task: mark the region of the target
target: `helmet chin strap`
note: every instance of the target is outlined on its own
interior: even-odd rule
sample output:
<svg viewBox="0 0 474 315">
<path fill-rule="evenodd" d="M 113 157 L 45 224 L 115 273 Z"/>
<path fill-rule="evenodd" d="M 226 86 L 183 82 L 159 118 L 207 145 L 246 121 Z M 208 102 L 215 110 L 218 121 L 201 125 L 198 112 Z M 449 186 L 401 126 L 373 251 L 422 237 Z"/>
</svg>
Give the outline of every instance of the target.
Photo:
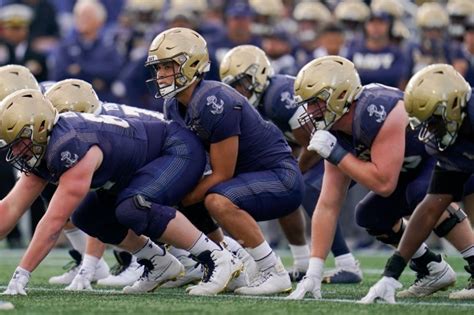
<svg viewBox="0 0 474 315">
<path fill-rule="evenodd" d="M 168 99 L 175 97 L 177 93 L 181 92 L 183 90 L 193 83 L 197 80 L 197 79 L 196 75 L 189 83 L 184 85 L 180 87 L 175 89 L 176 85 L 177 86 L 175 81 L 170 85 L 164 88 L 160 88 L 160 92 L 163 96 L 163 98 Z M 165 91 L 164 93 L 162 92 Z"/>
</svg>

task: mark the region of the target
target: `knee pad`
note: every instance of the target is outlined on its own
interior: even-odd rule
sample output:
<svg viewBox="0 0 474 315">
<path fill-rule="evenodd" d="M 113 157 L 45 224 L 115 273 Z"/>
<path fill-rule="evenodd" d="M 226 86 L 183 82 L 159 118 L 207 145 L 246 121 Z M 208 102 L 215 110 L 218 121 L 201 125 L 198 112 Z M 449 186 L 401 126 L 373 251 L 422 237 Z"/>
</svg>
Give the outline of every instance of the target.
<svg viewBox="0 0 474 315">
<path fill-rule="evenodd" d="M 188 207 L 179 207 L 179 211 L 198 229 L 206 235 L 213 232 L 219 228 L 219 227 L 214 221 L 209 214 L 202 201 L 199 203 L 195 204 Z"/>
<path fill-rule="evenodd" d="M 176 210 L 172 207 L 160 205 L 149 201 L 143 195 L 136 195 L 123 201 L 119 204 L 116 210 L 116 216 L 118 221 L 125 226 L 133 230 L 138 235 L 145 235 L 153 239 L 159 239 L 165 230 L 170 221 L 176 217 Z"/>
<path fill-rule="evenodd" d="M 369 234 L 373 236 L 378 240 L 385 244 L 397 246 L 399 243 L 405 229 L 405 224 L 402 219 L 402 223 L 399 231 L 395 232 L 391 229 L 390 230 L 386 230 L 366 229 Z"/>
<path fill-rule="evenodd" d="M 447 209 L 449 213 L 449 217 L 444 220 L 438 226 L 433 229 L 434 233 L 439 237 L 443 237 L 447 235 L 456 225 L 464 220 L 467 216 L 465 212 L 460 208 L 456 209 L 454 207 L 450 206 Z"/>
</svg>

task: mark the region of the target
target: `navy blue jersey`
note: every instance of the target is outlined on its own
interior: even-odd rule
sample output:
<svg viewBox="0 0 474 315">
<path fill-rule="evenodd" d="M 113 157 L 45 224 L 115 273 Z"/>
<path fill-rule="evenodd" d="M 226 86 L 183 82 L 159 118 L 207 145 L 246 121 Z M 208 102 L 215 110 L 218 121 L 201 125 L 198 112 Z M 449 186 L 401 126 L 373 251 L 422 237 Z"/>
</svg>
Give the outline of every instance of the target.
<svg viewBox="0 0 474 315">
<path fill-rule="evenodd" d="M 379 50 L 372 50 L 366 47 L 364 42 L 361 46 L 356 46 L 349 49 L 347 59 L 352 60 L 360 76 L 361 81 L 363 85 L 374 83 L 379 83 L 394 87 L 398 87 L 402 80 L 406 79 L 408 70 L 406 63 L 406 58 L 404 53 L 396 46 L 388 46 Z"/>
<path fill-rule="evenodd" d="M 103 154 L 103 160 L 101 166 L 94 172 L 91 188 L 109 188 L 116 184 L 126 184 L 134 172 L 159 156 L 163 145 L 169 123 L 162 121 L 155 121 L 145 122 L 135 119 L 126 120 L 111 116 L 105 115 L 82 114 L 73 112 L 68 112 L 60 115 L 58 121 L 55 125 L 51 134 L 42 164 L 35 173 L 51 182 L 58 182 L 60 176 L 82 159 L 92 146 L 98 146 Z"/>
<path fill-rule="evenodd" d="M 290 132 L 300 126 L 299 125 L 296 118 L 292 120 L 297 108 L 297 104 L 294 98 L 294 85 L 295 77 L 284 75 L 275 75 L 270 77 L 269 84 L 265 91 L 257 108 L 260 113 L 264 118 L 272 121 L 284 133 Z"/>
<path fill-rule="evenodd" d="M 197 134 L 207 148 L 213 143 L 219 142 L 233 136 L 239 136 L 239 143 L 236 173 L 269 169 L 277 165 L 281 161 L 291 157 L 291 151 L 280 130 L 272 123 L 264 120 L 253 106 L 249 104 L 246 98 L 230 87 L 220 82 L 207 80 L 199 83 L 193 93 L 192 100 L 184 111 L 175 99 L 170 99 L 165 102 L 164 112 L 166 118 L 177 122 L 188 128 Z"/>
<path fill-rule="evenodd" d="M 409 73 L 411 76 L 426 66 L 437 63 L 441 63 L 452 64 L 454 60 L 464 58 L 461 48 L 459 45 L 453 42 L 440 40 L 441 41 L 432 41 L 430 45 L 430 50 L 428 50 L 418 42 L 410 42 L 407 46 L 407 64 L 409 68 Z"/>
<path fill-rule="evenodd" d="M 373 142 L 388 115 L 400 100 L 403 100 L 403 92 L 395 88 L 388 87 L 380 84 L 372 84 L 364 86 L 358 97 L 353 117 L 352 138 L 340 132 L 335 133 L 342 145 L 348 149 L 359 158 L 363 160 L 370 160 L 370 150 Z M 405 159 L 403 164 L 402 171 L 408 171 L 412 169 L 416 169 L 422 160 L 429 157 L 423 145 L 417 138 L 418 133 L 407 128 L 405 148 Z"/>
<path fill-rule="evenodd" d="M 137 118 L 144 121 L 155 120 L 164 120 L 164 116 L 162 113 L 145 109 L 125 105 L 121 104 L 111 103 L 106 102 L 101 104 L 101 110 L 99 114 L 104 115 L 108 115 L 117 117 L 122 118 Z"/>
<path fill-rule="evenodd" d="M 439 151 L 438 148 L 431 144 L 426 144 L 426 150 L 436 158 L 438 167 L 448 170 L 469 173 L 474 173 L 474 97 L 471 98 L 467 105 L 467 115 L 464 120 L 455 143 L 453 144 L 443 151 Z"/>
</svg>

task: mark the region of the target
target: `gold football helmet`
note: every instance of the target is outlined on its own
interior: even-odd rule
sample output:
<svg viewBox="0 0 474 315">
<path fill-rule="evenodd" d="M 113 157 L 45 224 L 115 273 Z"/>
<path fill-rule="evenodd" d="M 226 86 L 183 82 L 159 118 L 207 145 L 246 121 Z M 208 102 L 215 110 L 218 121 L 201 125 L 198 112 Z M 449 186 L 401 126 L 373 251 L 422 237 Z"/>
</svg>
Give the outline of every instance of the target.
<svg viewBox="0 0 474 315">
<path fill-rule="evenodd" d="M 466 105 L 471 96 L 471 88 L 464 78 L 450 65 L 446 64 L 436 64 L 425 67 L 415 74 L 410 80 L 405 91 L 404 101 L 406 110 L 409 116 L 410 125 L 413 129 L 420 128 L 419 139 L 427 144 L 436 145 L 438 150 L 442 151 L 455 142 L 460 127 L 466 115 Z"/>
<path fill-rule="evenodd" d="M 206 42 L 202 36 L 193 30 L 186 28 L 171 28 L 157 35 L 151 44 L 148 53 L 148 57 L 145 66 L 149 68 L 152 74 L 152 78 L 148 79 L 147 83 L 152 83 L 156 85 L 157 89 L 156 98 L 165 97 L 172 97 L 193 83 L 206 72 L 209 71 L 209 56 Z M 179 67 L 177 71 L 173 73 L 174 78 L 173 83 L 162 87 L 158 83 L 158 69 L 162 64 L 176 63 Z"/>
<path fill-rule="evenodd" d="M 18 90 L 25 89 L 34 89 L 39 91 L 40 89 L 37 81 L 29 69 L 23 66 L 19 65 L 15 65 L 7 65 L 0 67 L 0 101 L 10 94 Z"/>
<path fill-rule="evenodd" d="M 468 17 L 473 14 L 474 14 L 474 2 L 470 0 L 450 0 L 447 5 L 447 9 L 449 16 L 454 17 L 464 17 L 462 18 Z"/>
<path fill-rule="evenodd" d="M 268 85 L 268 77 L 273 75 L 273 69 L 264 51 L 256 46 L 250 45 L 242 45 L 234 48 L 227 52 L 220 65 L 220 77 L 223 82 L 236 88 L 240 86 L 251 94 L 249 98 L 250 103 L 254 106 L 258 106 L 259 101 L 262 94 Z"/>
<path fill-rule="evenodd" d="M 416 16 L 416 22 L 417 26 L 421 28 L 434 29 L 442 29 L 447 27 L 449 23 L 449 18 L 448 14 L 445 9 L 441 4 L 434 2 L 428 2 L 421 5 L 418 9 Z"/>
<path fill-rule="evenodd" d="M 350 105 L 361 88 L 361 81 L 353 63 L 347 59 L 339 56 L 326 56 L 315 59 L 304 66 L 297 75 L 294 86 L 295 97 L 301 106 L 305 107 L 305 113 L 300 116 L 299 121 L 302 127 L 308 128 L 308 123 L 312 124 L 316 130 L 327 130 L 348 111 Z"/>
<path fill-rule="evenodd" d="M 374 12 L 382 12 L 386 13 L 390 15 L 394 18 L 401 18 L 404 14 L 404 9 L 402 3 L 398 0 L 373 0 L 371 3 L 370 7 L 373 13 Z"/>
<path fill-rule="evenodd" d="M 29 173 L 33 169 L 39 165 L 45 153 L 51 131 L 58 118 L 57 111 L 41 92 L 33 89 L 24 89 L 15 92 L 6 97 L 0 104 L 0 136 L 2 147 L 8 148 L 7 156 L 6 160 L 14 167 L 25 173 Z"/>
<path fill-rule="evenodd" d="M 101 104 L 97 95 L 91 84 L 85 81 L 78 79 L 67 79 L 58 82 L 50 87 L 45 94 L 46 97 L 58 111 L 60 113 L 69 111 L 85 113 L 95 113 L 101 108 Z"/>
<path fill-rule="evenodd" d="M 328 23 L 332 20 L 332 15 L 329 9 L 323 4 L 319 2 L 299 2 L 295 7 L 293 12 L 293 16 L 296 21 L 302 21 L 306 20 L 313 21 L 321 23 Z"/>
<path fill-rule="evenodd" d="M 334 13 L 337 20 L 342 21 L 350 21 L 354 22 L 363 23 L 369 18 L 370 13 L 370 9 L 368 5 L 361 1 L 341 1 L 336 7 Z"/>
</svg>

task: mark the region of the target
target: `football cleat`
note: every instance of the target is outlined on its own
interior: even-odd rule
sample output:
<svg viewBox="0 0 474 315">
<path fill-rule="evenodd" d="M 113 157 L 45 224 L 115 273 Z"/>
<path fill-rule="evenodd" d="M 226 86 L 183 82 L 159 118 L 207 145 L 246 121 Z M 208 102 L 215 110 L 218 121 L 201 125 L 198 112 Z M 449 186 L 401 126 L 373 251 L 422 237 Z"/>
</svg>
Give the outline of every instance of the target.
<svg viewBox="0 0 474 315">
<path fill-rule="evenodd" d="M 260 295 L 273 294 L 287 292 L 291 291 L 292 287 L 290 278 L 288 273 L 285 269 L 280 259 L 278 257 L 277 263 L 273 266 L 265 270 L 260 272 L 258 275 L 248 286 L 239 288 L 234 291 L 235 293 L 243 295 Z"/>
<path fill-rule="evenodd" d="M 167 252 L 162 256 L 156 255 L 148 259 L 142 259 L 137 262 L 144 266 L 143 272 L 140 278 L 131 285 L 123 288 L 123 293 L 137 293 L 152 292 L 162 284 L 169 280 L 173 280 L 183 275 L 184 275 L 184 266 L 173 256 Z"/>
<path fill-rule="evenodd" d="M 473 265 L 469 266 L 465 266 L 466 271 L 470 273 L 471 277 L 469 278 L 467 287 L 459 291 L 453 292 L 449 295 L 450 300 L 451 299 L 474 299 L 474 266 Z"/>
<path fill-rule="evenodd" d="M 103 279 L 98 280 L 97 283 L 98 285 L 109 286 L 123 287 L 132 284 L 139 279 L 143 272 L 144 267 L 137 262 L 136 258 L 129 253 L 124 251 L 118 251 L 114 250 L 113 252 L 115 257 L 117 260 L 117 264 L 112 267 L 111 271 L 109 276 Z"/>
<path fill-rule="evenodd" d="M 175 280 L 169 281 L 163 284 L 160 288 L 175 288 L 184 286 L 190 284 L 197 284 L 203 277 L 204 273 L 204 269 L 202 265 L 194 260 L 188 256 L 182 256 L 176 257 L 183 265 L 185 268 L 185 272 L 184 276 L 179 278 Z"/>
<path fill-rule="evenodd" d="M 71 283 L 78 272 L 80 268 L 80 265 L 82 260 L 82 256 L 80 252 L 74 249 L 70 249 L 72 250 L 69 250 L 69 255 L 74 259 L 67 264 L 62 268 L 67 271 L 66 272 L 60 275 L 51 277 L 48 282 L 51 284 L 57 284 L 68 285 Z"/>
<path fill-rule="evenodd" d="M 227 286 L 226 291 L 231 292 L 235 291 L 238 288 L 242 287 L 247 286 L 257 277 L 259 273 L 257 264 L 253 258 L 244 248 L 240 248 L 237 252 L 232 252 L 243 264 L 243 269 L 239 276 L 232 279 Z"/>
<path fill-rule="evenodd" d="M 456 278 L 456 274 L 446 261 L 442 260 L 439 262 L 433 261 L 427 264 L 427 273 L 417 269 L 417 277 L 413 285 L 408 288 L 397 293 L 397 297 L 401 298 L 414 297 L 421 297 L 428 296 L 438 291 L 447 289 L 455 284 Z M 412 269 L 415 269 L 412 263 L 411 265 Z"/>
<path fill-rule="evenodd" d="M 359 263 L 356 259 L 356 264 L 352 266 L 338 266 L 334 269 L 324 273 L 322 280 L 322 283 L 329 284 L 353 284 L 362 282 L 363 276 L 362 272 L 359 265 Z"/>
<path fill-rule="evenodd" d="M 292 266 L 288 271 L 290 278 L 292 282 L 297 282 L 301 281 L 306 274 L 306 270 L 302 270 L 296 267 L 297 266 Z"/>
<path fill-rule="evenodd" d="M 228 251 L 224 249 L 219 250 L 205 251 L 195 258 L 204 266 L 204 275 L 202 281 L 196 285 L 187 288 L 186 291 L 191 295 L 215 295 L 225 290 L 230 280 L 239 276 L 243 268 L 243 263 Z"/>
</svg>

